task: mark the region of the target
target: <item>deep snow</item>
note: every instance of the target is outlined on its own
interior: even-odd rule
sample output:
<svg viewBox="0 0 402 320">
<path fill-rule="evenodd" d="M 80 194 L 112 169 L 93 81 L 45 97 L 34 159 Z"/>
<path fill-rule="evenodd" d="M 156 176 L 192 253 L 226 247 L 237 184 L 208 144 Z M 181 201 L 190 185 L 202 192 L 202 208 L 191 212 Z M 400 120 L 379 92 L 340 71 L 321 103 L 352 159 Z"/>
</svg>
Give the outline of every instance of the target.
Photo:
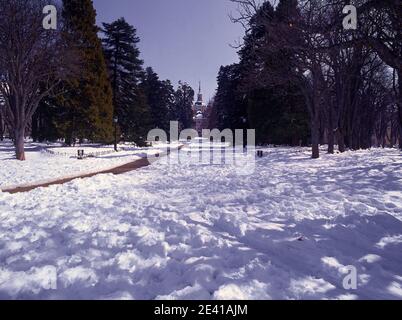
<svg viewBox="0 0 402 320">
<path fill-rule="evenodd" d="M 0 298 L 71 299 L 355 299 L 402 299 L 402 156 L 399 151 L 378 149 L 323 156 L 318 160 L 311 160 L 308 149 L 277 148 L 266 150 L 268 156 L 257 160 L 254 174 L 238 176 L 230 165 L 184 163 L 169 165 L 160 160 L 149 167 L 119 176 L 103 175 L 15 195 L 0 193 Z M 345 290 L 342 285 L 345 275 L 343 266 L 354 265 L 358 273 L 358 290 Z M 196 152 L 182 151 L 182 155 L 197 156 Z"/>
</svg>

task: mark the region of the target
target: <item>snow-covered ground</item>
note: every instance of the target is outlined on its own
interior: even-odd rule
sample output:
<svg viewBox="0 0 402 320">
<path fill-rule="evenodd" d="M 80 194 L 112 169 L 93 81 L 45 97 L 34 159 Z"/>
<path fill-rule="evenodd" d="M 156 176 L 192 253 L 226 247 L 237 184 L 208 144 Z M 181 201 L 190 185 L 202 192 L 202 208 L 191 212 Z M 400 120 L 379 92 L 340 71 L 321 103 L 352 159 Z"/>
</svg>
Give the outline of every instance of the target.
<svg viewBox="0 0 402 320">
<path fill-rule="evenodd" d="M 14 160 L 14 148 L 11 142 L 4 142 L 0 144 L 0 189 L 5 189 L 21 185 L 41 182 L 104 170 L 108 169 L 134 161 L 142 157 L 162 152 L 166 150 L 168 145 L 161 143 L 154 147 L 146 148 L 137 148 L 126 145 L 119 145 L 120 152 L 114 153 L 114 146 L 105 146 L 101 147 L 89 145 L 65 148 L 56 144 L 52 145 L 48 145 L 36 143 L 26 143 L 26 155 L 27 161 L 22 162 Z M 84 150 L 85 155 L 96 155 L 96 157 L 87 158 L 83 160 L 77 160 L 77 150 Z M 171 148 L 176 148 L 179 146 L 175 143 Z"/>
<path fill-rule="evenodd" d="M 0 298 L 79 299 L 377 299 L 402 299 L 402 155 L 400 151 L 378 149 L 323 156 L 318 160 L 312 160 L 308 149 L 277 148 L 266 150 L 268 156 L 257 160 L 254 174 L 238 176 L 230 165 L 183 163 L 169 165 L 161 161 L 142 169 L 118 176 L 101 175 L 16 195 L 0 193 Z M 357 270 L 358 282 L 356 290 L 346 290 L 342 285 L 347 272 L 343 266 L 354 266 Z M 197 152 L 182 150 L 181 154 L 197 157 Z M 1 175 L 4 167 L 1 159 Z"/>
</svg>

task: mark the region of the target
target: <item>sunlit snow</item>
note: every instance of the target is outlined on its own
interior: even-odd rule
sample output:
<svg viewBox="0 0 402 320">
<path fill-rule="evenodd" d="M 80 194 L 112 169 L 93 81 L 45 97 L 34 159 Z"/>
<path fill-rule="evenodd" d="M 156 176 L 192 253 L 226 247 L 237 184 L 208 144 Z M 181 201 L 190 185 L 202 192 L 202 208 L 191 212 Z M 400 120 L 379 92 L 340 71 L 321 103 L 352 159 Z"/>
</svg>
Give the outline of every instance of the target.
<svg viewBox="0 0 402 320">
<path fill-rule="evenodd" d="M 145 168 L 122 175 L 102 175 L 13 195 L 0 192 L 0 298 L 87 299 L 364 299 L 371 298 L 402 299 L 402 154 L 396 149 L 376 149 L 323 156 L 318 160 L 311 160 L 308 149 L 282 148 L 267 148 L 265 157 L 257 160 L 254 174 L 238 176 L 227 164 L 215 165 L 188 163 L 167 164 L 163 160 Z M 24 164 L 24 179 L 47 178 L 41 162 L 51 163 L 47 154 L 31 152 Z M 19 176 L 19 163 L 1 158 L 1 184 L 8 184 L 13 175 Z M 357 268 L 357 290 L 346 290 L 343 286 L 346 265 Z M 198 153 L 184 148 L 181 152 L 192 157 Z M 11 183 L 16 183 L 23 178 L 17 177 Z"/>
</svg>

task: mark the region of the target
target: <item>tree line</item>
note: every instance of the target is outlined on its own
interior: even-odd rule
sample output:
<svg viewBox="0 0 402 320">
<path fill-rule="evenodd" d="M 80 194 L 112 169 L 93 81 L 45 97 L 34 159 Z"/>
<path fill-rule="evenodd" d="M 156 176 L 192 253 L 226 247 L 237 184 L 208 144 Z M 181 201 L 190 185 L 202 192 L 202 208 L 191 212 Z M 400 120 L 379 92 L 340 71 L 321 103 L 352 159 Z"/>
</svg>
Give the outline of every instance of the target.
<svg viewBox="0 0 402 320">
<path fill-rule="evenodd" d="M 268 1 L 246 0 L 229 0 L 238 4 L 238 15 L 232 17 L 233 22 L 242 24 L 245 29 L 244 42 L 238 47 L 239 63 L 221 67 L 218 76 L 218 88 L 208 113 L 209 127 L 223 129 L 256 128 L 258 144 L 312 145 L 312 158 L 319 158 L 319 144 L 328 144 L 328 152 L 333 153 L 337 145 L 340 152 L 350 149 L 368 148 L 373 145 L 392 146 L 398 144 L 402 150 L 402 59 L 402 9 L 398 0 L 355 0 L 359 21 L 357 29 L 346 30 L 343 25 L 345 0 L 280 0 L 275 7 Z M 96 14 L 91 0 L 65 0 L 59 8 L 58 26 L 57 30 L 46 30 L 42 25 L 43 9 L 51 0 L 0 0 L 0 140 L 6 131 L 14 141 L 17 159 L 25 160 L 24 139 L 30 133 L 35 141 L 52 141 L 62 139 L 68 145 L 85 141 L 109 143 L 113 140 L 113 121 L 118 120 L 118 136 L 125 141 L 144 144 L 148 130 L 152 128 L 168 130 L 169 120 L 178 120 L 182 129 L 192 126 L 192 105 L 195 91 L 182 81 L 176 90 L 169 80 L 161 80 L 153 68 L 145 68 L 138 47 L 139 39 L 136 29 L 122 18 L 110 23 L 104 23 L 100 29 L 96 24 Z"/>
<path fill-rule="evenodd" d="M 233 22 L 242 24 L 246 31 L 243 43 L 238 49 L 240 63 L 221 67 L 218 77 L 218 88 L 210 120 L 210 126 L 241 128 L 242 125 L 256 129 L 258 143 L 285 144 L 293 145 L 306 144 L 312 145 L 312 158 L 319 158 L 319 144 L 328 144 L 328 152 L 333 153 L 337 144 L 340 152 L 350 149 L 369 148 L 373 145 L 393 146 L 398 143 L 402 150 L 402 103 L 401 99 L 402 81 L 402 9 L 399 0 L 354 0 L 359 15 L 357 29 L 346 30 L 343 25 L 345 0 L 280 0 L 275 8 L 270 1 L 242 0 L 230 0 L 238 5 L 238 14 L 232 17 Z"/>
<path fill-rule="evenodd" d="M 0 0 L 0 140 L 6 131 L 14 141 L 17 159 L 25 160 L 24 143 L 25 138 L 29 133 L 35 142 L 63 140 L 67 145 L 85 141 L 104 143 L 112 143 L 114 136 L 114 121 L 118 122 L 118 135 L 120 139 L 141 145 L 145 143 L 147 132 L 152 128 L 160 128 L 168 131 L 169 121 L 177 120 L 183 128 L 192 125 L 191 109 L 194 98 L 194 91 L 186 82 L 180 82 L 176 90 L 169 80 L 161 80 L 156 72 L 150 67 L 144 68 L 138 45 L 140 41 L 135 28 L 121 18 L 111 23 L 103 23 L 100 29 L 96 24 L 96 14 L 91 0 L 64 0 L 59 8 L 56 1 L 52 3 L 59 9 L 58 26 L 57 30 L 46 30 L 42 25 L 44 5 L 49 5 L 49 1 L 39 0 Z"/>
</svg>

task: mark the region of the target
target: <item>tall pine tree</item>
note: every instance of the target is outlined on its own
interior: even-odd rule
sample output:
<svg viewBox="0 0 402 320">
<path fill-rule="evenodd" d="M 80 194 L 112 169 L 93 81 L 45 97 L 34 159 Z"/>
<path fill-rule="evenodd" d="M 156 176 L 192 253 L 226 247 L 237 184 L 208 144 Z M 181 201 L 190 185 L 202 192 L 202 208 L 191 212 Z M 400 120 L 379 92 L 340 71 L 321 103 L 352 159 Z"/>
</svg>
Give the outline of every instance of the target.
<svg viewBox="0 0 402 320">
<path fill-rule="evenodd" d="M 245 125 L 244 120 L 247 120 L 247 108 L 244 98 L 244 94 L 239 90 L 241 71 L 239 64 L 234 64 L 221 67 L 217 78 L 218 86 L 214 103 L 214 106 L 216 110 L 217 122 L 218 128 L 222 130 L 226 128 L 235 129 L 242 129 Z"/>
<path fill-rule="evenodd" d="M 31 133 L 33 141 L 38 142 L 51 141 L 55 141 L 60 138 L 60 135 L 55 124 L 56 122 L 58 109 L 57 104 L 57 98 L 51 97 L 45 97 L 39 104 L 38 108 L 32 118 L 32 128 Z"/>
<path fill-rule="evenodd" d="M 175 93 L 175 106 L 179 123 L 182 129 L 187 129 L 193 127 L 193 115 L 192 108 L 194 100 L 194 96 L 195 94 L 193 89 L 186 83 L 180 81 L 177 89 Z"/>
<path fill-rule="evenodd" d="M 96 142 L 111 142 L 113 138 L 113 120 L 112 90 L 108 77 L 106 64 L 103 54 L 101 42 L 97 34 L 99 29 L 96 25 L 96 14 L 91 0 L 63 0 L 64 34 L 69 40 L 73 42 L 76 50 L 81 60 L 81 73 L 77 76 L 69 81 L 65 84 L 66 88 L 65 93 L 61 98 L 59 102 L 62 106 L 61 115 L 58 126 L 62 131 L 66 139 L 66 143 L 71 144 L 77 138 L 81 140 L 86 139 Z"/>
<path fill-rule="evenodd" d="M 305 144 L 308 138 L 309 131 L 307 110 L 302 93 L 298 85 L 292 81 L 294 72 L 291 61 L 293 53 L 276 42 L 283 40 L 274 37 L 274 34 L 268 32 L 267 25 L 280 21 L 289 27 L 293 22 L 292 17 L 296 14 L 297 0 L 281 0 L 275 11 L 270 2 L 265 2 L 250 21 L 250 32 L 245 38 L 244 45 L 240 52 L 240 63 L 235 71 L 234 80 L 239 79 L 236 91 L 240 91 L 246 97 L 248 120 L 250 126 L 256 129 L 256 135 L 257 143 L 264 144 L 286 144 L 297 145 L 301 142 Z M 272 46 L 267 50 L 267 45 Z"/>
<path fill-rule="evenodd" d="M 150 126 L 150 115 L 149 108 L 146 102 L 146 98 L 140 83 L 144 76 L 143 62 L 140 58 L 140 52 L 137 45 L 140 40 L 136 34 L 136 29 L 125 21 L 123 17 L 110 24 L 106 23 L 103 24 L 103 31 L 104 35 L 103 42 L 104 51 L 108 67 L 113 93 L 114 115 L 118 117 L 119 121 L 119 126 L 126 141 L 133 141 L 142 145 Z"/>
<path fill-rule="evenodd" d="M 143 82 L 142 86 L 147 97 L 147 99 L 150 109 L 151 113 L 152 125 L 153 128 L 159 128 L 169 132 L 169 120 L 171 120 L 171 114 L 172 106 L 174 102 L 174 90 L 169 80 L 161 81 L 158 76 L 150 66 L 146 70 L 144 82 Z"/>
</svg>

